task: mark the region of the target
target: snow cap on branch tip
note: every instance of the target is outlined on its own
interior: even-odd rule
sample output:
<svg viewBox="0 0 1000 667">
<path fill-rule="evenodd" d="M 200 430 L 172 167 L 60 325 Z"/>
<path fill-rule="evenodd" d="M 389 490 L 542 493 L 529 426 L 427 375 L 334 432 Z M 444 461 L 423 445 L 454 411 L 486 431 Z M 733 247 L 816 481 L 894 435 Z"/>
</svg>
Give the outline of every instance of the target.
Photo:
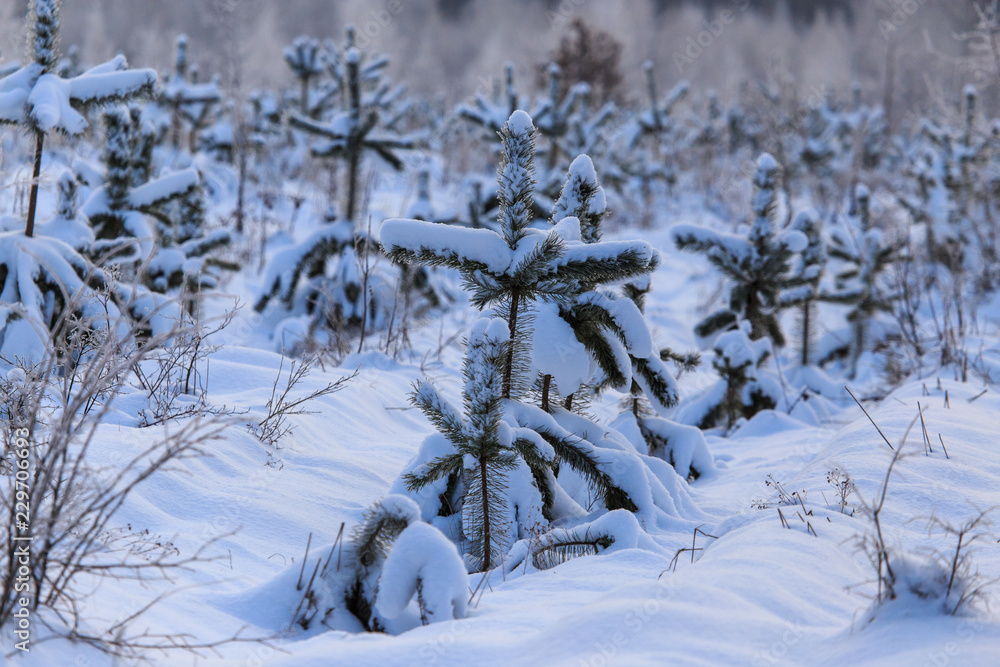
<svg viewBox="0 0 1000 667">
<path fill-rule="evenodd" d="M 801 231 L 817 223 L 819 218 L 817 212 L 811 207 L 799 211 L 796 214 L 790 228 Z"/>
<path fill-rule="evenodd" d="M 595 168 L 591 159 L 587 154 L 579 154 L 572 162 L 569 168 L 569 174 L 572 176 L 589 183 L 597 184 L 597 177 Z"/>
<path fill-rule="evenodd" d="M 857 200 L 861 201 L 870 199 L 870 192 L 867 186 L 862 183 L 858 183 L 855 189 L 855 196 Z"/>
<path fill-rule="evenodd" d="M 535 129 L 531 118 L 528 113 L 523 110 L 518 109 L 511 114 L 506 124 L 509 131 L 516 135 L 521 135 L 530 134 Z"/>
<path fill-rule="evenodd" d="M 760 155 L 757 160 L 757 166 L 758 170 L 767 171 L 772 171 L 780 168 L 779 164 L 775 158 L 769 153 L 765 152 Z"/>
<path fill-rule="evenodd" d="M 581 224 L 578 218 L 574 216 L 567 216 L 558 221 L 553 227 L 552 232 L 559 235 L 564 241 L 571 242 L 582 242 Z"/>
<path fill-rule="evenodd" d="M 808 245 L 808 239 L 805 234 L 797 229 L 789 229 L 784 232 L 781 237 L 782 245 L 791 252 L 796 253 L 800 253 L 804 251 Z"/>
<path fill-rule="evenodd" d="M 481 317 L 474 323 L 469 337 L 471 341 L 486 338 L 499 342 L 507 342 L 510 336 L 507 322 L 500 318 Z"/>
<path fill-rule="evenodd" d="M 403 520 L 410 524 L 421 521 L 421 511 L 415 501 L 408 497 L 400 494 L 389 494 L 382 499 L 379 504 L 386 513 Z"/>
</svg>

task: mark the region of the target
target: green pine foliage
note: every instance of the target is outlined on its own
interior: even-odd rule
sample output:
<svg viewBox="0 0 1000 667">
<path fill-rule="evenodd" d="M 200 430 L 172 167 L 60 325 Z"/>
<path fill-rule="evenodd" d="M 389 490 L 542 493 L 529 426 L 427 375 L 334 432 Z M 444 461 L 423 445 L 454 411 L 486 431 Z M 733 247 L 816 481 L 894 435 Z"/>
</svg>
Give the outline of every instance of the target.
<svg viewBox="0 0 1000 667">
<path fill-rule="evenodd" d="M 419 508 L 411 499 L 400 495 L 389 495 L 374 503 L 365 513 L 363 519 L 349 534 L 316 554 L 307 547 L 302 564 L 291 567 L 298 605 L 292 612 L 290 627 L 309 631 L 319 624 L 335 630 L 399 633 L 412 628 L 412 621 L 405 612 L 412 598 L 416 600 L 422 624 L 464 617 L 467 572 L 454 547 L 438 530 L 422 521 Z M 424 558 L 434 563 L 433 569 L 418 567 L 413 575 L 413 558 Z M 411 587 L 412 593 L 405 595 L 405 586 Z M 407 580 L 406 576 L 415 576 L 417 580 Z M 402 573 L 398 567 L 401 560 L 403 565 Z"/>
<path fill-rule="evenodd" d="M 637 392 L 646 392 L 650 399 L 666 410 L 677 403 L 677 391 L 673 379 L 652 346 L 651 338 L 640 311 L 634 302 L 614 292 L 596 285 L 585 286 L 581 285 L 581 289 L 558 305 L 558 313 L 597 364 L 603 376 L 602 386 L 634 387 Z M 564 185 L 551 215 L 550 222 L 558 225 L 569 219 L 578 220 L 582 243 L 601 247 L 601 223 L 606 213 L 605 194 L 599 183 L 592 163 L 588 156 L 579 156 L 572 162 Z M 542 383 L 542 408 L 549 411 L 549 393 L 552 389 L 551 377 L 545 376 Z M 658 257 L 654 255 L 654 260 L 627 278 L 633 280 L 648 275 L 658 263 Z M 570 410 L 576 387 L 558 387 L 565 398 L 565 407 Z M 551 343 L 536 336 L 535 346 L 542 348 Z"/>
<path fill-rule="evenodd" d="M 843 267 L 835 276 L 834 290 L 821 293 L 820 298 L 824 301 L 850 306 L 847 316 L 851 329 L 851 339 L 846 349 L 836 350 L 834 354 L 847 354 L 851 378 L 857 373 L 859 357 L 870 347 L 869 328 L 872 321 L 880 314 L 892 312 L 898 295 L 887 284 L 887 270 L 895 263 L 905 258 L 905 240 L 887 240 L 880 230 L 873 226 L 870 193 L 862 183 L 855 188 L 855 206 L 857 213 L 857 228 L 838 229 L 830 237 L 829 256 L 843 262 Z"/>
<path fill-rule="evenodd" d="M 786 308 L 793 307 L 799 310 L 799 325 L 800 365 L 805 366 L 810 364 L 812 343 L 815 329 L 816 305 L 820 295 L 820 286 L 824 273 L 828 256 L 826 242 L 823 233 L 822 221 L 814 211 L 806 210 L 797 214 L 791 225 L 791 229 L 801 232 L 807 240 L 807 245 L 799 256 L 793 271 L 799 286 L 785 291 L 781 296 L 781 307 Z"/>
<path fill-rule="evenodd" d="M 177 37 L 175 51 L 175 62 L 174 71 L 160 91 L 157 100 L 159 105 L 169 110 L 170 116 L 170 138 L 172 147 L 176 150 L 180 148 L 183 126 L 188 126 L 188 151 L 194 153 L 198 146 L 199 133 L 210 124 L 222 98 L 221 92 L 214 82 L 202 83 L 198 81 L 198 68 L 189 64 L 187 53 L 188 45 L 188 37 L 182 34 Z"/>
<path fill-rule="evenodd" d="M 800 231 L 781 229 L 777 219 L 781 170 L 776 160 L 768 154 L 763 154 L 758 160 L 753 182 L 752 215 L 749 228 L 744 235 L 738 236 L 691 225 L 677 225 L 671 232 L 678 249 L 703 254 L 730 282 L 729 306 L 710 315 L 694 328 L 699 337 L 708 339 L 722 331 L 731 330 L 742 320 L 750 322 L 752 339 L 768 337 L 781 347 L 786 341 L 777 318 L 783 292 L 802 285 L 805 279 L 792 273 L 792 263 L 797 253 L 806 247 L 806 239 Z"/>
<path fill-rule="evenodd" d="M 147 182 L 140 182 L 151 170 L 145 150 L 135 150 L 142 134 L 140 118 L 118 108 L 104 113 L 105 137 L 103 160 L 105 171 L 105 184 L 93 192 L 81 208 L 93 228 L 96 241 L 88 252 L 96 263 L 135 268 L 152 257 L 156 244 L 172 245 L 175 237 L 176 213 L 172 218 L 169 204 L 199 188 L 200 177 L 194 169 L 179 170 Z"/>
<path fill-rule="evenodd" d="M 285 48 L 283 55 L 286 62 L 299 85 L 299 112 L 303 117 L 316 118 L 322 109 L 321 105 L 313 104 L 313 88 L 315 80 L 319 78 L 326 69 L 326 59 L 319 40 L 304 35 L 300 35 L 294 39 L 291 45 Z"/>
<path fill-rule="evenodd" d="M 62 3 L 58 0 L 32 0 L 29 6 L 28 23 L 33 60 L 47 71 L 54 71 L 59 60 L 59 16 Z"/>
<path fill-rule="evenodd" d="M 468 551 L 478 571 L 487 571 L 494 566 L 499 555 L 505 553 L 511 544 L 507 522 L 506 500 L 507 476 L 515 467 L 518 456 L 538 462 L 546 459 L 532 441 L 512 442 L 509 427 L 502 423 L 504 361 L 510 341 L 506 325 L 502 320 L 482 320 L 474 328 L 469 338 L 463 372 L 466 384 L 463 393 L 464 417 L 428 383 L 418 384 L 411 399 L 448 440 L 453 449 L 450 453 L 434 459 L 405 478 L 409 491 L 415 492 L 442 478 L 460 476 L 465 491 L 461 512 L 463 532 L 469 541 Z"/>
<path fill-rule="evenodd" d="M 30 62 L 1 79 L 0 86 L 11 100 L 23 100 L 23 105 L 6 103 L 0 117 L 0 123 L 23 126 L 34 134 L 35 148 L 25 236 L 33 236 L 45 134 L 54 130 L 70 136 L 80 136 L 88 126 L 84 113 L 95 107 L 122 103 L 151 93 L 157 77 L 152 70 L 123 71 L 127 66 L 124 57 L 120 56 L 70 79 L 62 79 L 57 72 L 59 60 L 59 20 L 61 4 L 58 0 L 34 0 L 30 3 L 27 21 Z"/>
<path fill-rule="evenodd" d="M 161 226 L 160 246 L 147 267 L 145 277 L 146 285 L 156 292 L 166 293 L 180 290 L 188 299 L 188 306 L 192 313 L 196 303 L 193 297 L 218 286 L 223 272 L 238 270 L 238 265 L 220 258 L 214 253 L 230 244 L 231 236 L 227 229 L 208 230 L 205 212 L 205 194 L 203 186 L 199 184 L 180 195 L 170 216 L 173 224 L 169 228 Z"/>
<path fill-rule="evenodd" d="M 724 333 L 717 337 L 713 346 L 712 366 L 719 375 L 719 381 L 686 407 L 679 416 L 681 421 L 694 424 L 703 429 L 722 427 L 727 430 L 732 429 L 740 419 L 748 419 L 761 410 L 776 408 L 781 396 L 781 391 L 774 381 L 759 370 L 770 354 L 770 343 L 767 339 L 751 340 L 747 333 L 750 324 L 745 323 L 740 327 Z"/>
<path fill-rule="evenodd" d="M 534 162 L 534 128 L 530 118 L 524 111 L 515 111 L 500 134 L 503 150 L 498 173 L 499 233 L 489 229 L 461 229 L 419 221 L 389 220 L 382 225 L 381 240 L 387 253 L 395 261 L 444 266 L 458 270 L 462 276 L 471 301 L 478 308 L 494 307 L 498 315 L 507 320 L 512 340 L 505 366 L 504 397 L 522 396 L 531 383 L 522 371 L 525 367 L 526 339 L 517 324 L 534 301 L 567 303 L 576 295 L 593 290 L 600 284 L 630 278 L 650 270 L 655 256 L 650 246 L 641 242 L 624 242 L 616 244 L 574 244 L 568 247 L 558 228 L 546 233 L 528 227 L 533 220 L 532 205 Z"/>
<path fill-rule="evenodd" d="M 359 207 L 362 188 L 360 181 L 362 160 L 367 154 L 373 154 L 397 171 L 402 171 L 404 164 L 398 152 L 418 148 L 422 143 L 417 137 L 394 132 L 382 116 L 384 106 L 378 96 L 373 100 L 363 100 L 363 53 L 350 41 L 344 53 L 343 84 L 347 94 L 346 106 L 327 123 L 301 114 L 292 114 L 289 119 L 291 126 L 319 138 L 310 148 L 314 157 L 335 159 L 346 162 L 344 191 L 346 195 L 345 218 L 358 224 Z"/>
</svg>

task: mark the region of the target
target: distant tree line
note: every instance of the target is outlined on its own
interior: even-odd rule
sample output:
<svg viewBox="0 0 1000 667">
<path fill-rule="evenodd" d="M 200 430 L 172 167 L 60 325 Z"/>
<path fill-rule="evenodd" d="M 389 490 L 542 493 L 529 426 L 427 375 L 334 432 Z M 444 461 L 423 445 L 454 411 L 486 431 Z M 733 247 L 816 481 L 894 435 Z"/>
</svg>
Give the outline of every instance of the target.
<svg viewBox="0 0 1000 667">
<path fill-rule="evenodd" d="M 742 7 L 744 2 L 748 2 L 752 9 L 766 16 L 775 16 L 780 9 L 785 10 L 796 26 L 807 26 L 813 24 L 822 14 L 831 19 L 842 19 L 850 23 L 854 20 L 854 8 L 856 0 L 738 0 Z M 713 13 L 731 6 L 735 0 L 650 0 L 657 15 L 686 6 L 703 7 L 706 13 Z M 437 0 L 437 8 L 441 15 L 451 20 L 460 20 L 469 6 L 473 4 L 472 0 Z M 543 3 L 549 10 L 559 6 L 562 0 L 513 0 L 526 3 L 535 2 Z"/>
</svg>

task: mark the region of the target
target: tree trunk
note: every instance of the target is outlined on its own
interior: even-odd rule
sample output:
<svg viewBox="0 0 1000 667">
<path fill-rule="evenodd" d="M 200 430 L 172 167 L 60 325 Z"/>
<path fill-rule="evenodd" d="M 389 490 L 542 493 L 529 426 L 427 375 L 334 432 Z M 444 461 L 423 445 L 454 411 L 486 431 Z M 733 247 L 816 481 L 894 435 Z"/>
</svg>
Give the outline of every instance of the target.
<svg viewBox="0 0 1000 667">
<path fill-rule="evenodd" d="M 541 402 L 541 409 L 546 412 L 550 412 L 549 399 L 549 395 L 552 375 L 546 374 L 543 379 L 542 395 Z"/>
<path fill-rule="evenodd" d="M 803 306 L 802 314 L 803 316 L 803 321 L 801 333 L 801 364 L 804 368 L 809 362 L 809 349 L 811 326 L 811 301 L 807 299 Z"/>
<path fill-rule="evenodd" d="M 304 77 L 301 79 L 300 100 L 300 112 L 303 117 L 309 117 L 308 93 L 309 87 L 309 81 L 308 77 Z"/>
<path fill-rule="evenodd" d="M 43 151 L 44 133 L 36 130 L 35 135 L 35 146 L 32 177 L 30 188 L 29 201 L 29 205 L 25 230 L 25 236 L 29 237 L 33 236 L 34 225 L 36 213 L 37 199 L 41 164 Z"/>
<path fill-rule="evenodd" d="M 737 407 L 738 394 L 735 388 L 734 378 L 729 374 L 725 379 L 727 383 L 725 400 L 726 404 L 727 422 L 727 430 L 731 429 L 735 423 L 737 418 Z"/>
<path fill-rule="evenodd" d="M 568 411 L 572 411 L 573 397 L 572 393 L 565 398 L 564 404 L 564 408 Z"/>
<path fill-rule="evenodd" d="M 747 295 L 745 315 L 746 319 L 751 325 L 751 330 L 750 339 L 756 340 L 766 335 L 766 332 L 762 331 L 759 322 L 759 316 L 756 295 L 753 285 Z"/>
<path fill-rule="evenodd" d="M 865 337 L 864 316 L 861 312 L 857 312 L 858 317 L 854 323 L 854 340 L 850 350 L 850 378 L 853 379 L 857 376 L 858 363 L 863 350 Z"/>
<path fill-rule="evenodd" d="M 351 221 L 356 224 L 355 216 L 357 204 L 357 191 L 360 161 L 360 146 L 356 145 L 351 145 L 349 149 L 349 159 L 347 179 L 347 196 L 346 219 Z"/>
<path fill-rule="evenodd" d="M 484 555 L 483 570 L 485 573 L 491 569 L 491 529 L 487 486 L 488 482 L 487 465 L 485 458 L 480 458 L 480 473 L 482 489 L 483 531 L 483 551 Z"/>
<path fill-rule="evenodd" d="M 179 150 L 180 144 L 181 125 L 180 112 L 180 107 L 179 102 L 174 102 L 171 120 L 171 140 L 172 146 L 175 151 Z"/>
<path fill-rule="evenodd" d="M 511 395 L 512 373 L 514 346 L 516 337 L 517 314 L 520 298 L 520 288 L 513 288 L 511 295 L 511 300 L 509 317 L 508 321 L 509 335 L 509 344 L 506 356 L 503 381 L 503 398 L 509 399 Z"/>
<path fill-rule="evenodd" d="M 245 194 L 247 174 L 247 154 L 248 148 L 245 128 L 241 123 L 236 146 L 238 167 L 238 179 L 237 198 L 235 216 L 235 225 L 237 234 L 242 234 L 244 229 L 245 201 Z"/>
</svg>

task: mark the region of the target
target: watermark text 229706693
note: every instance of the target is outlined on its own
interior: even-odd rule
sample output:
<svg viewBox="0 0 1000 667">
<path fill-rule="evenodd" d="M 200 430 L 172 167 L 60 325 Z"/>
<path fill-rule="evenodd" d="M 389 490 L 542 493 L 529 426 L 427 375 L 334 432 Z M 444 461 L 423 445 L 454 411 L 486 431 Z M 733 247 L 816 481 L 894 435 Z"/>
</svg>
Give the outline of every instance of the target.
<svg viewBox="0 0 1000 667">
<path fill-rule="evenodd" d="M 30 545 L 31 540 L 30 521 L 29 487 L 30 473 L 28 429 L 19 427 L 15 432 L 14 450 L 16 463 L 14 505 L 14 534 L 10 537 L 14 543 L 13 555 L 17 562 L 14 592 L 19 596 L 16 602 L 17 608 L 13 614 L 15 620 L 14 624 L 15 648 L 28 653 L 31 633 L 31 624 L 29 608 L 31 600 L 30 591 L 31 558 Z"/>
</svg>

